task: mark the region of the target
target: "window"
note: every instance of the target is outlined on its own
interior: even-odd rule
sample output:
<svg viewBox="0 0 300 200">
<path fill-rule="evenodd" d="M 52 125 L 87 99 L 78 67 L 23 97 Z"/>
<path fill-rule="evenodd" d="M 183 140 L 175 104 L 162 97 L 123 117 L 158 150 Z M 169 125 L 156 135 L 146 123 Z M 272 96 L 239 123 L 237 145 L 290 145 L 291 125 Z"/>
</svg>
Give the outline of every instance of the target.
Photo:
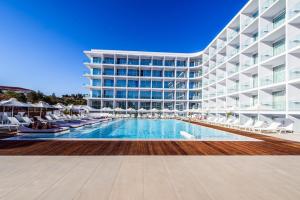
<svg viewBox="0 0 300 200">
<path fill-rule="evenodd" d="M 138 102 L 132 102 L 128 101 L 128 108 L 132 108 L 136 110 L 138 110 Z"/>
<path fill-rule="evenodd" d="M 174 110 L 174 103 L 170 102 L 166 102 L 165 101 L 164 106 L 165 109 Z"/>
<path fill-rule="evenodd" d="M 139 70 L 131 69 L 129 69 L 128 72 L 128 76 L 139 76 Z"/>
<path fill-rule="evenodd" d="M 177 77 L 179 78 L 183 78 L 187 75 L 184 74 L 187 74 L 183 71 L 177 71 L 176 74 Z"/>
<path fill-rule="evenodd" d="M 152 99 L 162 99 L 162 92 L 154 91 L 152 91 Z"/>
<path fill-rule="evenodd" d="M 106 98 L 113 98 L 113 90 L 104 90 L 103 97 Z"/>
<path fill-rule="evenodd" d="M 120 76 L 126 76 L 126 69 L 117 69 L 117 75 Z"/>
<path fill-rule="evenodd" d="M 151 103 L 149 102 L 141 102 L 140 107 L 141 105 L 141 108 L 148 110 L 150 110 Z"/>
<path fill-rule="evenodd" d="M 128 80 L 128 87 L 139 87 L 138 80 Z"/>
<path fill-rule="evenodd" d="M 164 92 L 164 99 L 174 99 L 174 92 Z"/>
<path fill-rule="evenodd" d="M 126 109 L 126 102 L 122 101 L 123 102 L 117 101 L 116 103 L 116 107 L 119 108 Z"/>
<path fill-rule="evenodd" d="M 145 76 L 150 77 L 151 75 L 151 70 L 141 70 L 141 76 Z"/>
<path fill-rule="evenodd" d="M 162 108 L 162 103 L 158 102 L 152 102 L 152 110 L 154 108 L 158 110 L 161 110 Z"/>
<path fill-rule="evenodd" d="M 164 74 L 165 77 L 174 77 L 174 71 L 165 71 Z"/>
<path fill-rule="evenodd" d="M 103 72 L 103 75 L 114 75 L 114 69 L 110 68 L 105 68 Z"/>
<path fill-rule="evenodd" d="M 102 60 L 101 57 L 93 57 L 93 63 L 101 63 Z"/>
<path fill-rule="evenodd" d="M 151 59 L 141 59 L 141 65 L 151 65 Z"/>
<path fill-rule="evenodd" d="M 117 90 L 116 93 L 116 98 L 126 98 L 126 90 Z"/>
<path fill-rule="evenodd" d="M 274 83 L 278 83 L 284 81 L 285 79 L 285 72 L 284 74 L 285 69 L 285 65 L 283 64 L 284 65 L 280 65 L 273 68 L 273 81 Z"/>
<path fill-rule="evenodd" d="M 282 24 L 283 24 L 285 20 L 285 16 L 286 12 L 285 10 L 282 12 L 273 19 L 273 27 L 274 29 L 278 27 Z"/>
<path fill-rule="evenodd" d="M 126 64 L 127 63 L 127 59 L 125 58 L 117 58 L 116 64 Z"/>
<path fill-rule="evenodd" d="M 92 70 L 92 74 L 95 75 L 101 75 L 101 69 L 97 68 L 93 68 Z"/>
<path fill-rule="evenodd" d="M 162 77 L 162 71 L 160 70 L 153 70 L 152 72 L 152 76 L 155 77 Z"/>
<path fill-rule="evenodd" d="M 126 80 L 117 80 L 116 85 L 116 87 L 126 87 Z"/>
<path fill-rule="evenodd" d="M 140 86 L 140 87 L 145 88 L 150 88 L 151 86 L 151 81 L 141 81 Z"/>
<path fill-rule="evenodd" d="M 175 60 L 165 60 L 165 66 L 175 66 Z"/>
<path fill-rule="evenodd" d="M 143 99 L 150 99 L 151 97 L 151 92 L 149 91 L 141 91 L 140 94 L 140 98 Z"/>
<path fill-rule="evenodd" d="M 186 86 L 185 82 L 177 82 L 176 84 L 176 88 L 185 89 L 186 87 Z"/>
<path fill-rule="evenodd" d="M 157 59 L 153 59 L 153 65 L 156 66 L 163 66 L 163 60 Z"/>
<path fill-rule="evenodd" d="M 282 39 L 274 43 L 273 44 L 273 55 L 275 56 L 285 51 L 285 38 Z"/>
<path fill-rule="evenodd" d="M 174 81 L 165 81 L 164 84 L 164 88 L 174 88 Z"/>
<path fill-rule="evenodd" d="M 162 88 L 162 82 L 160 81 L 152 81 L 152 88 Z"/>
<path fill-rule="evenodd" d="M 128 64 L 131 65 L 139 65 L 139 59 L 129 58 L 128 60 Z"/>
<path fill-rule="evenodd" d="M 114 80 L 110 79 L 105 79 L 104 82 L 104 86 L 111 87 L 115 86 L 114 85 Z"/>
<path fill-rule="evenodd" d="M 177 92 L 176 95 L 176 99 L 179 100 L 185 100 L 186 98 L 185 92 Z"/>
<path fill-rule="evenodd" d="M 114 58 L 112 57 L 104 57 L 103 63 L 106 64 L 114 64 Z"/>
<path fill-rule="evenodd" d="M 93 79 L 92 82 L 92 86 L 101 86 L 101 80 L 99 79 Z"/>
<path fill-rule="evenodd" d="M 128 91 L 128 95 L 127 98 L 134 99 L 138 99 L 138 91 Z"/>
<path fill-rule="evenodd" d="M 95 98 L 100 98 L 101 96 L 101 90 L 92 90 L 92 97 Z"/>
<path fill-rule="evenodd" d="M 176 66 L 178 67 L 182 67 L 186 66 L 186 61 L 178 60 L 177 59 Z"/>
</svg>

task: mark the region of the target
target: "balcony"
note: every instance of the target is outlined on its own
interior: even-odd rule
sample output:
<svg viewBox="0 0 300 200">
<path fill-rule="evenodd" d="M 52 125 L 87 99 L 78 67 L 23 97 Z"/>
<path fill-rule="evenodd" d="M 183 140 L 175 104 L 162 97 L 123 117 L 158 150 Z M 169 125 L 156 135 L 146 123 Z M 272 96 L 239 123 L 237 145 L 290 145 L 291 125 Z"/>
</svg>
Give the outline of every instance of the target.
<svg viewBox="0 0 300 200">
<path fill-rule="evenodd" d="M 236 86 L 232 86 L 227 89 L 227 93 L 234 93 L 239 91 L 239 88 L 237 84 Z"/>
<path fill-rule="evenodd" d="M 297 79 L 300 78 L 300 67 L 296 67 L 289 69 L 289 80 Z"/>
<path fill-rule="evenodd" d="M 295 16 L 300 13 L 300 2 L 297 3 L 292 6 L 291 7 L 289 11 L 288 10 L 289 18 L 293 18 Z"/>
<path fill-rule="evenodd" d="M 289 105 L 289 111 L 300 111 L 300 100 L 290 100 L 289 103 L 288 107 Z"/>
<path fill-rule="evenodd" d="M 278 73 L 265 76 L 260 79 L 260 86 L 265 86 L 278 83 L 285 81 L 285 71 L 281 71 L 283 72 Z"/>
<path fill-rule="evenodd" d="M 223 89 L 221 90 L 217 90 L 216 94 L 217 96 L 221 96 L 225 94 L 225 90 Z"/>
<path fill-rule="evenodd" d="M 233 31 L 229 34 L 228 35 L 228 41 L 230 41 L 236 37 L 239 33 L 239 31 Z"/>
<path fill-rule="evenodd" d="M 285 46 L 284 44 L 279 47 L 270 49 L 271 50 L 266 51 L 263 53 L 262 53 L 261 57 L 261 61 L 264 61 L 269 59 L 284 52 L 285 50 Z"/>
<path fill-rule="evenodd" d="M 227 74 L 227 76 L 229 76 L 239 71 L 239 66 L 236 66 L 230 69 L 228 69 Z"/>
<path fill-rule="evenodd" d="M 289 49 L 295 48 L 296 47 L 300 45 L 300 35 L 298 35 L 294 37 L 289 41 Z"/>
<path fill-rule="evenodd" d="M 256 19 L 258 15 L 258 12 L 256 12 L 253 16 L 249 17 L 251 16 L 247 16 L 247 17 L 244 21 L 243 26 L 242 24 L 242 29 L 244 29 Z"/>
<path fill-rule="evenodd" d="M 276 1 L 281 1 L 279 0 L 267 0 L 263 3 L 262 8 L 262 12 L 266 10 L 273 5 Z"/>
<path fill-rule="evenodd" d="M 285 101 L 272 102 L 272 101 L 270 102 L 262 102 L 261 105 L 267 109 L 265 110 L 278 111 L 284 111 L 286 109 L 285 104 L 286 106 Z"/>
<path fill-rule="evenodd" d="M 253 89 L 257 87 L 258 85 L 256 80 L 256 82 L 250 81 L 246 81 L 248 82 L 244 82 L 240 84 L 240 90 L 243 91 Z"/>
</svg>

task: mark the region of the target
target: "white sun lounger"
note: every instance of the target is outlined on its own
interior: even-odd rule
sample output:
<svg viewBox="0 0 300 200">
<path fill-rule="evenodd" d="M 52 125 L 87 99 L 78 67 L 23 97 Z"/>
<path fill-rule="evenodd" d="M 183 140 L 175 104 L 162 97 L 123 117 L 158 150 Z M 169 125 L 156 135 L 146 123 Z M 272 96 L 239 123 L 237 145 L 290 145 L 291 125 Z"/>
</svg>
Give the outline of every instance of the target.
<svg viewBox="0 0 300 200">
<path fill-rule="evenodd" d="M 251 119 L 250 119 L 247 121 L 242 125 L 238 126 L 238 128 L 243 129 L 251 128 L 253 124 L 253 120 Z"/>
<path fill-rule="evenodd" d="M 288 124 L 289 125 L 279 127 L 278 130 L 280 134 L 284 132 L 287 133 L 289 132 L 292 133 L 294 132 L 293 127 L 294 129 L 294 123 L 292 123 Z"/>
<path fill-rule="evenodd" d="M 260 132 L 276 132 L 278 131 L 278 127 L 282 124 L 278 122 L 272 122 L 268 127 L 262 128 L 258 128 L 254 129 Z"/>
</svg>

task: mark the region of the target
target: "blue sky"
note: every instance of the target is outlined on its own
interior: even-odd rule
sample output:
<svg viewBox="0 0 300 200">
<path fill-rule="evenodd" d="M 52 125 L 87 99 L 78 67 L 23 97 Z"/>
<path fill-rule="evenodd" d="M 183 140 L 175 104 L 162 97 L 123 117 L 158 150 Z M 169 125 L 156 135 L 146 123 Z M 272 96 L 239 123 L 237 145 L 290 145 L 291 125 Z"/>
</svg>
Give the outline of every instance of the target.
<svg viewBox="0 0 300 200">
<path fill-rule="evenodd" d="M 41 91 L 47 94 L 54 92 L 59 95 L 67 93 L 85 93 L 83 85 L 86 81 L 82 74 L 87 70 L 82 63 L 87 60 L 82 51 L 96 48 L 103 49 L 133 50 L 179 52 L 196 52 L 206 47 L 209 43 L 242 7 L 249 0 L 141 0 L 42 0 L 1 0 L 0 8 L 0 85 L 19 86 Z"/>
</svg>

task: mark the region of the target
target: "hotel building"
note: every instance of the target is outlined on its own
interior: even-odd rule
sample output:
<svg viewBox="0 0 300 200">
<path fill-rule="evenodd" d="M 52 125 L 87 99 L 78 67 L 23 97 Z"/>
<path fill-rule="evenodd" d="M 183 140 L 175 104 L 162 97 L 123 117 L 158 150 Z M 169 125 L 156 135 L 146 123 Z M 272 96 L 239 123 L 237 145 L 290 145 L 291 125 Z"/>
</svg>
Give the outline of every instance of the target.
<svg viewBox="0 0 300 200">
<path fill-rule="evenodd" d="M 92 50 L 84 52 L 90 60 L 86 65 L 90 71 L 84 75 L 91 82 L 85 87 L 89 90 L 88 105 L 97 109 L 109 108 L 113 109 L 118 108 L 126 110 L 145 110 L 165 112 L 172 112 L 183 115 L 197 113 L 216 115 L 224 115 L 232 113 L 240 117 L 241 121 L 245 121 L 250 118 L 268 121 L 278 118 L 289 118 L 296 122 L 300 121 L 300 0 L 250 0 L 241 10 L 204 50 L 196 53 L 172 53 L 152 52 L 105 50 Z"/>
</svg>

